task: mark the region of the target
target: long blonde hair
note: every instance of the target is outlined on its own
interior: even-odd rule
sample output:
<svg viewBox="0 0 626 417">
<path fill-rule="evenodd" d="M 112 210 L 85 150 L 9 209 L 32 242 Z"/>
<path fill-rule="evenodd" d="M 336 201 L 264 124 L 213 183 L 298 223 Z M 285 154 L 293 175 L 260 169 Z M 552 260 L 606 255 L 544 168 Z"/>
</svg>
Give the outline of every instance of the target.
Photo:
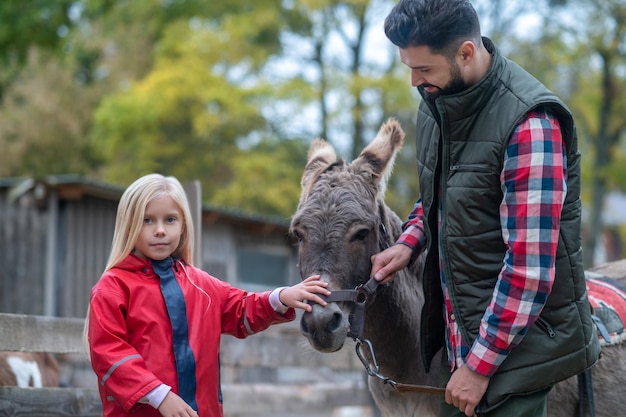
<svg viewBox="0 0 626 417">
<path fill-rule="evenodd" d="M 142 227 L 146 207 L 153 199 L 166 195 L 172 198 L 182 212 L 182 220 L 183 226 L 179 245 L 172 255 L 183 260 L 189 264 L 193 263 L 192 255 L 194 242 L 193 223 L 188 201 L 183 187 L 175 177 L 153 173 L 141 177 L 133 182 L 124 192 L 118 204 L 115 226 L 110 255 L 104 273 L 117 265 L 133 251 Z M 89 324 L 89 305 L 88 307 L 83 334 L 83 339 L 88 354 L 89 352 L 88 328 Z"/>
<path fill-rule="evenodd" d="M 112 244 L 111 251 L 105 270 L 106 271 L 114 267 L 132 252 L 143 225 L 143 221 L 147 204 L 154 199 L 165 195 L 170 196 L 182 212 L 183 216 L 183 228 L 179 245 L 172 255 L 184 259 L 187 263 L 192 264 L 193 243 L 193 225 L 188 202 L 183 187 L 175 177 L 165 177 L 159 174 L 149 174 L 138 179 L 129 186 L 121 197 L 118 207 Z"/>
</svg>

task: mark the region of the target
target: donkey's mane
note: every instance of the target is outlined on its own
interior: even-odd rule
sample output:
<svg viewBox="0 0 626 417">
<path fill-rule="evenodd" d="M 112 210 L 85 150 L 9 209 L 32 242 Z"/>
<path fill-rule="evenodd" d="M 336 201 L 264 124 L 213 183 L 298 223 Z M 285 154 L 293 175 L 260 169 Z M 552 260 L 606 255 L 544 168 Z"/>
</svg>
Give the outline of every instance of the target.
<svg viewBox="0 0 626 417">
<path fill-rule="evenodd" d="M 342 158 L 338 158 L 337 160 L 325 166 L 320 167 L 320 168 L 315 174 L 315 175 L 309 183 L 306 189 L 304 189 L 301 195 L 301 200 L 300 204 L 307 200 L 313 189 L 320 178 L 324 174 L 333 170 L 338 167 L 343 168 L 346 166 L 346 162 Z"/>
</svg>

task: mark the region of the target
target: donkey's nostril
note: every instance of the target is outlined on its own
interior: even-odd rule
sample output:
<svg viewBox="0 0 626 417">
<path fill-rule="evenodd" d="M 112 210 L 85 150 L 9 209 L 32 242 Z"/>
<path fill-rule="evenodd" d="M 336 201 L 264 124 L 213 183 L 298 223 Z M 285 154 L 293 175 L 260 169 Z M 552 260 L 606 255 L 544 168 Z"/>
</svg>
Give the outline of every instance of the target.
<svg viewBox="0 0 626 417">
<path fill-rule="evenodd" d="M 300 323 L 301 332 L 305 335 L 306 335 L 310 334 L 310 330 L 306 320 L 302 319 Z"/>
<path fill-rule="evenodd" d="M 328 332 L 332 332 L 336 330 L 341 325 L 342 319 L 343 318 L 341 313 L 337 312 L 335 312 L 332 316 L 331 320 L 329 320 L 326 326 L 326 328 Z"/>
</svg>

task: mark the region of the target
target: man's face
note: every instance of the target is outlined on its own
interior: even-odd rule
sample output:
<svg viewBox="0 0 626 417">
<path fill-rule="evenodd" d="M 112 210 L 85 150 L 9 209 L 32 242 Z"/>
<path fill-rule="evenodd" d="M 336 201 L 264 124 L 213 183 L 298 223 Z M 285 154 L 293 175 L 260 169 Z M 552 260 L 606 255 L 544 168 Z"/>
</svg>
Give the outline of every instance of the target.
<svg viewBox="0 0 626 417">
<path fill-rule="evenodd" d="M 424 92 L 425 98 L 432 102 L 438 97 L 442 95 L 450 95 L 458 93 L 466 89 L 468 86 L 462 75 L 461 69 L 456 60 L 451 64 L 447 58 L 440 54 L 432 54 L 430 48 L 426 46 L 412 46 L 399 49 L 401 61 L 411 69 L 411 85 L 419 88 Z"/>
</svg>

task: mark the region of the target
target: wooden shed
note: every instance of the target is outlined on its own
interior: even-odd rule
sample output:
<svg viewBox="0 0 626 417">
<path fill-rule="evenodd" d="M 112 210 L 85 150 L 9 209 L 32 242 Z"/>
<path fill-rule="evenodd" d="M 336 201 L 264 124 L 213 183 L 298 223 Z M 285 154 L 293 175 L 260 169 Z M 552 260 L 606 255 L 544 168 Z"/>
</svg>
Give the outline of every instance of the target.
<svg viewBox="0 0 626 417">
<path fill-rule="evenodd" d="M 74 175 L 49 176 L 40 180 L 32 178 L 0 178 L 0 312 L 67 317 L 84 317 L 91 288 L 101 275 L 109 255 L 118 201 L 125 189 Z M 184 183 L 193 208 L 198 208 L 197 218 L 201 218 L 200 234 L 195 263 L 216 277 L 248 290 L 262 290 L 293 284 L 299 279 L 296 267 L 296 251 L 288 235 L 289 220 L 249 215 L 242 212 L 199 204 L 199 187 Z"/>
<path fill-rule="evenodd" d="M 48 177 L 40 180 L 29 178 L 0 178 L 0 313 L 18 314 L 17 318 L 30 322 L 53 320 L 75 321 L 84 318 L 91 288 L 102 274 L 109 254 L 118 202 L 124 189 L 73 175 Z M 342 415 L 345 410 L 352 415 L 378 415 L 365 384 L 365 373 L 353 349 L 347 348 L 333 354 L 322 354 L 313 350 L 303 339 L 297 321 L 274 327 L 243 341 L 226 335 L 222 338 L 220 359 L 221 381 L 225 397 L 225 413 L 227 417 L 303 416 Z M 288 236 L 289 219 L 256 216 L 237 211 L 200 204 L 199 183 L 184 183 L 197 227 L 194 263 L 218 278 L 249 291 L 261 291 L 295 283 L 300 279 L 297 269 L 297 249 Z M 79 341 L 80 346 L 59 355 L 62 382 L 67 387 L 94 389 L 97 381 Z M 80 328 L 71 340 L 81 340 Z M 80 403 L 85 407 L 85 397 L 80 395 Z M 91 394 L 93 402 L 98 403 L 93 390 Z"/>
</svg>

